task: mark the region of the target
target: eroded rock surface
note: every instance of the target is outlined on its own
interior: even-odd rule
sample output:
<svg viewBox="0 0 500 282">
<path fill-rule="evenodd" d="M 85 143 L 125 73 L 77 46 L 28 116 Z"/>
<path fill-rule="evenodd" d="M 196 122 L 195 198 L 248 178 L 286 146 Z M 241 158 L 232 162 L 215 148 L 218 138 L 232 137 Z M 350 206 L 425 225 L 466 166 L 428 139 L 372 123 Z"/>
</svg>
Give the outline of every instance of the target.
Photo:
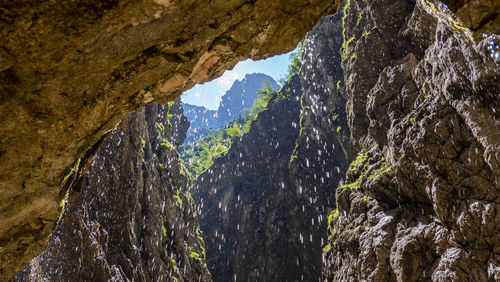
<svg viewBox="0 0 500 282">
<path fill-rule="evenodd" d="M 305 246 L 300 244 L 299 234 L 295 234 L 288 224 L 294 220 L 291 210 L 296 210 L 298 199 L 288 176 L 288 167 L 290 159 L 299 130 L 298 126 L 300 110 L 299 98 L 301 94 L 299 80 L 296 75 L 284 89 L 288 88 L 284 98 L 275 97 L 269 102 L 268 109 L 260 114 L 253 123 L 249 132 L 231 145 L 230 149 L 225 156 L 214 161 L 214 165 L 198 177 L 191 191 L 198 205 L 200 217 L 200 225 L 204 233 L 207 249 L 207 263 L 215 281 L 256 281 L 293 280 L 300 279 L 300 274 L 307 274 L 300 268 L 308 265 L 300 258 Z"/>
<path fill-rule="evenodd" d="M 39 256 L 31 260 L 24 270 L 17 275 L 15 281 L 171 281 L 210 281 L 210 275 L 206 267 L 203 242 L 196 217 L 196 207 L 187 190 L 187 179 L 182 173 L 177 152 L 175 146 L 182 143 L 189 125 L 182 113 L 180 101 L 171 106 L 163 106 L 153 103 L 132 114 L 111 133 L 95 156 L 88 171 L 77 188 L 83 192 L 72 201 L 64 204 L 66 210 L 60 217 L 47 249 Z"/>
<path fill-rule="evenodd" d="M 291 50 L 321 16 L 335 11 L 339 1 L 320 0 L 308 1 L 231 0 L 205 1 L 150 0 L 132 1 L 64 1 L 4 1 L 0 6 L 0 110 L 0 257 L 0 276 L 10 278 L 31 258 L 37 255 L 44 249 L 58 213 L 57 205 L 61 182 L 75 167 L 94 153 L 91 148 L 124 117 L 144 104 L 156 100 L 163 102 L 173 99 L 195 83 L 204 82 L 219 75 L 238 61 L 250 57 L 256 59 Z"/>
<path fill-rule="evenodd" d="M 322 247 L 327 244 L 326 229 L 327 216 L 335 205 L 335 188 L 342 183 L 350 161 L 356 154 L 350 142 L 343 93 L 343 74 L 340 62 L 340 49 L 343 41 L 341 19 L 341 14 L 324 18 L 306 37 L 302 53 L 303 57 L 300 73 L 282 87 L 281 93 L 288 97 L 284 100 L 278 95 L 252 125 L 250 132 L 232 145 L 227 155 L 217 160 L 207 172 L 198 177 L 193 188 L 194 198 L 199 202 L 200 220 L 207 244 L 207 262 L 215 281 L 318 281 L 321 277 L 322 262 L 321 257 Z"/>
<path fill-rule="evenodd" d="M 443 0 L 453 12 L 454 16 L 458 17 L 464 24 L 474 32 L 476 40 L 482 38 L 483 33 L 492 34 L 500 34 L 500 2 L 493 0 Z"/>
<path fill-rule="evenodd" d="M 330 228 L 330 246 L 324 254 L 325 264 L 323 272 L 326 280 L 345 281 L 494 281 L 500 279 L 500 202 L 499 198 L 500 156 L 500 61 L 492 56 L 489 46 L 499 44 L 493 35 L 478 43 L 473 40 L 470 31 L 429 0 L 412 1 L 349 1 L 346 6 L 344 24 L 343 66 L 346 86 L 348 124 L 351 130 L 351 138 L 360 152 L 348 171 L 347 184 L 337 189 L 337 212 L 333 212 Z"/>
</svg>

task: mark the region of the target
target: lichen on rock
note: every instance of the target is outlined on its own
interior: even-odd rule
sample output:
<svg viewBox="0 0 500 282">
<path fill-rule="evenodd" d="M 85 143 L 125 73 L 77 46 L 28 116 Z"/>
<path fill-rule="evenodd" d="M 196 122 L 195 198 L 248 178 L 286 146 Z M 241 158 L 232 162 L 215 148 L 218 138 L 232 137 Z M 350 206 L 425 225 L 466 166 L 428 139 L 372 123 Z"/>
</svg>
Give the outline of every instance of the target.
<svg viewBox="0 0 500 282">
<path fill-rule="evenodd" d="M 346 83 L 348 121 L 353 142 L 361 151 L 347 173 L 347 184 L 337 190 L 337 207 L 340 215 L 330 225 L 330 247 L 324 251 L 325 264 L 323 273 L 327 280 L 357 281 L 361 280 L 390 281 L 480 281 L 497 280 L 500 275 L 498 271 L 498 228 L 496 211 L 500 204 L 496 196 L 500 187 L 497 179 L 500 174 L 498 163 L 500 140 L 498 135 L 500 90 L 499 61 L 493 57 L 486 47 L 491 38 L 476 42 L 470 32 L 437 3 L 421 0 L 414 3 L 403 1 L 348 1 L 344 22 L 344 35 L 349 44 L 344 45 L 342 61 Z"/>
</svg>

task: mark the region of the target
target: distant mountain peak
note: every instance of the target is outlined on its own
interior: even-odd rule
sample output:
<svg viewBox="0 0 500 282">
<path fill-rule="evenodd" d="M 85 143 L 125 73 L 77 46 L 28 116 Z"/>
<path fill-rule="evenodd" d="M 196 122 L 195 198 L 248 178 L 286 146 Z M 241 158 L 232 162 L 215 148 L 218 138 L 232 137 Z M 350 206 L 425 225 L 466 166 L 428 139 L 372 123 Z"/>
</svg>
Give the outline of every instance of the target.
<svg viewBox="0 0 500 282">
<path fill-rule="evenodd" d="M 184 113 L 191 125 L 188 131 L 188 136 L 184 143 L 189 143 L 204 137 L 210 131 L 208 130 L 222 127 L 228 122 L 242 114 L 245 109 L 250 109 L 258 95 L 257 90 L 262 89 L 264 81 L 269 81 L 273 89 L 278 90 L 278 85 L 272 77 L 262 73 L 247 74 L 240 80 L 236 80 L 228 91 L 222 96 L 220 104 L 217 111 L 205 108 L 207 107 L 184 104 Z"/>
</svg>

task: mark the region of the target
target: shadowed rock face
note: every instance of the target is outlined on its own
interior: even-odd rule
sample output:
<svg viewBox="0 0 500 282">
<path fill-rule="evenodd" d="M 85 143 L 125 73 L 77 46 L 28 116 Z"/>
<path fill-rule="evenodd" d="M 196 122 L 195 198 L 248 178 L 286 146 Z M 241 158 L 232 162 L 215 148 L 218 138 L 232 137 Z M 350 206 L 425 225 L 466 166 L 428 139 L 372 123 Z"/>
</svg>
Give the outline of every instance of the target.
<svg viewBox="0 0 500 282">
<path fill-rule="evenodd" d="M 153 103 L 132 114 L 113 131 L 100 148 L 78 188 L 83 192 L 65 206 L 65 211 L 60 218 L 47 249 L 39 256 L 31 260 L 24 270 L 17 275 L 15 281 L 117 281 L 168 281 L 175 277 L 180 281 L 210 281 L 210 275 L 205 263 L 204 248 L 195 213 L 196 209 L 190 195 L 186 193 L 187 179 L 182 173 L 175 146 L 183 142 L 188 125 L 178 101 L 170 108 Z M 169 121 L 166 113 L 173 114 Z"/>
<path fill-rule="evenodd" d="M 489 33 L 500 34 L 500 2 L 492 0 L 442 0 L 454 13 L 454 15 L 460 19 L 464 24 L 466 26 L 472 30 L 476 39 L 481 39 L 484 32 L 485 33 Z"/>
<path fill-rule="evenodd" d="M 491 56 L 490 41 L 499 42 L 492 36 L 476 44 L 469 31 L 430 1 L 348 1 L 344 21 L 344 45 L 341 52 L 346 88 L 348 124 L 351 130 L 351 138 L 360 152 L 347 173 L 347 184 L 336 189 L 338 213 L 329 228 L 330 246 L 324 253 L 325 264 L 323 273 L 326 279 L 342 281 L 491 281 L 500 279 L 500 201 L 498 197 L 500 190 L 500 133 L 500 62 Z"/>
<path fill-rule="evenodd" d="M 300 279 L 301 274 L 309 274 L 301 268 L 309 266 L 305 263 L 298 267 L 297 262 L 305 246 L 298 244 L 298 235 L 287 225 L 294 220 L 292 210 L 297 209 L 297 198 L 288 175 L 288 165 L 299 130 L 298 126 L 300 110 L 299 98 L 301 93 L 299 78 L 295 76 L 284 88 L 290 90 L 285 93 L 288 97 L 280 99 L 274 98 L 270 100 L 267 110 L 261 113 L 253 123 L 248 133 L 234 142 L 226 155 L 215 161 L 213 166 L 197 178 L 192 188 L 193 196 L 198 204 L 200 223 L 207 245 L 207 263 L 215 281 L 256 281 L 280 281 Z"/>
<path fill-rule="evenodd" d="M 64 0 L 66 1 L 5 1 L 1 4 L 0 27 L 0 120 L 2 125 L 0 129 L 0 276 L 10 278 L 32 257 L 37 255 L 44 249 L 58 213 L 57 205 L 61 182 L 71 171 L 71 167 L 78 168 L 87 166 L 86 160 L 94 153 L 93 146 L 122 119 L 130 112 L 153 100 L 164 102 L 173 99 L 192 85 L 212 79 L 244 58 L 258 59 L 291 50 L 321 16 L 335 11 L 339 1 L 320 0 L 308 1 L 233 0 L 203 1 L 150 0 L 128 1 Z"/>
<path fill-rule="evenodd" d="M 341 67 L 340 49 L 343 41 L 341 15 L 327 16 L 307 34 L 303 50 L 303 62 L 299 76 L 294 76 L 280 91 L 292 97 L 284 100 L 273 99 L 266 110 L 257 118 L 248 134 L 232 145 L 227 155 L 215 161 L 214 165 L 195 180 L 193 195 L 199 204 L 200 220 L 207 244 L 207 263 L 215 281 L 229 281 L 235 278 L 239 281 L 318 281 L 321 277 L 321 248 L 327 243 L 326 228 L 327 217 L 335 203 L 335 189 L 345 176 L 348 165 L 356 153 L 349 140 L 343 92 L 343 73 Z"/>
</svg>

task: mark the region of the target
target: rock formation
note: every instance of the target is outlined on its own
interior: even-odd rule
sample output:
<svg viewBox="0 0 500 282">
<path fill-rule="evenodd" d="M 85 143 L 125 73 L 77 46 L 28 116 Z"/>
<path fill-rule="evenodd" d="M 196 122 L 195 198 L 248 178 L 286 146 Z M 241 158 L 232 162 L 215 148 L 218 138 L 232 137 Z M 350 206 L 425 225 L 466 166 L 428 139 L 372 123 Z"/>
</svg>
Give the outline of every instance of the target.
<svg viewBox="0 0 500 282">
<path fill-rule="evenodd" d="M 215 281 L 309 281 L 316 281 L 321 278 L 322 259 L 321 254 L 322 246 L 327 245 L 326 228 L 326 218 L 335 205 L 335 187 L 342 184 L 349 162 L 355 155 L 355 149 L 350 145 L 343 93 L 343 77 L 339 50 L 343 42 L 341 14 L 325 18 L 307 35 L 302 52 L 304 57 L 299 77 L 295 76 L 281 90 L 288 99 L 274 98 L 253 124 L 249 133 L 233 143 L 227 155 L 216 161 L 207 172 L 198 177 L 193 187 L 194 198 L 199 202 L 200 223 L 205 235 L 208 265 Z"/>
<path fill-rule="evenodd" d="M 442 0 L 451 10 L 455 16 L 459 18 L 465 26 L 469 28 L 474 33 L 474 38 L 481 39 L 484 33 L 491 34 L 500 34 L 500 1 L 482 0 Z"/>
<path fill-rule="evenodd" d="M 273 89 L 273 90 L 277 90 L 278 86 L 272 77 L 259 73 L 254 73 L 252 74 L 248 74 L 240 81 L 236 80 L 229 90 L 222 96 L 220 105 L 217 112 L 217 118 L 219 122 L 218 126 L 221 127 L 231 120 L 239 116 L 246 109 L 248 109 L 252 106 L 253 102 L 257 97 L 257 90 L 262 89 L 264 81 L 268 81 Z"/>
<path fill-rule="evenodd" d="M 297 278 L 302 272 L 296 262 L 305 246 L 297 242 L 299 237 L 291 239 L 296 234 L 285 225 L 293 220 L 288 211 L 297 204 L 295 193 L 287 177 L 287 170 L 290 158 L 299 130 L 298 126 L 300 107 L 299 98 L 301 93 L 299 80 L 296 76 L 286 87 L 290 89 L 283 98 L 274 97 L 269 103 L 268 109 L 260 114 L 248 133 L 234 142 L 226 155 L 215 161 L 213 166 L 198 177 L 191 190 L 198 205 L 200 225 L 204 233 L 207 249 L 207 264 L 215 281 L 270 281 L 274 279 Z"/>
<path fill-rule="evenodd" d="M 442 5 L 427 0 L 407 1 L 381 1 L 346 1 L 344 21 L 344 43 L 341 51 L 346 90 L 348 124 L 351 131 L 351 140 L 360 152 L 348 171 L 346 184 L 337 189 L 337 211 L 331 213 L 329 246 L 324 254 L 324 276 L 326 280 L 345 281 L 496 281 L 500 279 L 499 195 L 500 121 L 500 62 L 492 52 L 499 40 L 493 35 L 479 42 L 474 42 L 472 33 Z"/>
<path fill-rule="evenodd" d="M 208 135 L 210 129 L 214 130 L 225 126 L 230 121 L 234 119 L 243 113 L 245 109 L 250 109 L 254 101 L 258 96 L 257 90 L 262 89 L 265 80 L 269 82 L 273 90 L 277 90 L 278 86 L 274 79 L 266 74 L 258 73 L 247 74 L 242 80 L 236 80 L 228 91 L 221 97 L 221 101 L 217 111 L 207 109 L 203 107 L 184 104 L 184 112 L 190 123 L 185 143 L 192 143 Z"/>
<path fill-rule="evenodd" d="M 148 102 L 155 100 L 165 103 L 193 85 L 212 79 L 244 58 L 258 59 L 291 50 L 311 27 L 324 15 L 335 11 L 340 1 L 319 0 L 305 1 L 233 0 L 201 1 L 151 0 L 129 1 L 64 0 L 31 2 L 5 1 L 0 4 L 0 109 L 0 256 L 0 276 L 10 278 L 31 258 L 39 254 L 46 246 L 57 215 L 61 181 L 76 168 L 87 165 L 85 160 L 95 153 L 95 145 L 128 114 Z"/>
<path fill-rule="evenodd" d="M 187 119 L 183 116 L 180 101 L 176 101 L 174 105 L 164 106 L 153 103 L 132 114 L 113 131 L 100 148 L 77 189 L 82 192 L 73 201 L 68 202 L 71 192 L 67 194 L 63 210 L 47 249 L 39 256 L 31 260 L 24 270 L 17 275 L 15 281 L 174 281 L 210 281 L 210 275 L 205 263 L 204 245 L 196 218 L 196 210 L 193 200 L 187 191 L 187 179 L 182 173 L 175 147 L 182 143 L 188 126 Z"/>
<path fill-rule="evenodd" d="M 197 106 L 184 103 L 183 106 L 185 115 L 190 123 L 190 125 L 185 142 L 187 144 L 191 144 L 209 134 L 211 128 L 216 128 L 218 123 L 216 115 L 218 111 L 214 110 L 210 110 L 203 106 Z"/>
</svg>

